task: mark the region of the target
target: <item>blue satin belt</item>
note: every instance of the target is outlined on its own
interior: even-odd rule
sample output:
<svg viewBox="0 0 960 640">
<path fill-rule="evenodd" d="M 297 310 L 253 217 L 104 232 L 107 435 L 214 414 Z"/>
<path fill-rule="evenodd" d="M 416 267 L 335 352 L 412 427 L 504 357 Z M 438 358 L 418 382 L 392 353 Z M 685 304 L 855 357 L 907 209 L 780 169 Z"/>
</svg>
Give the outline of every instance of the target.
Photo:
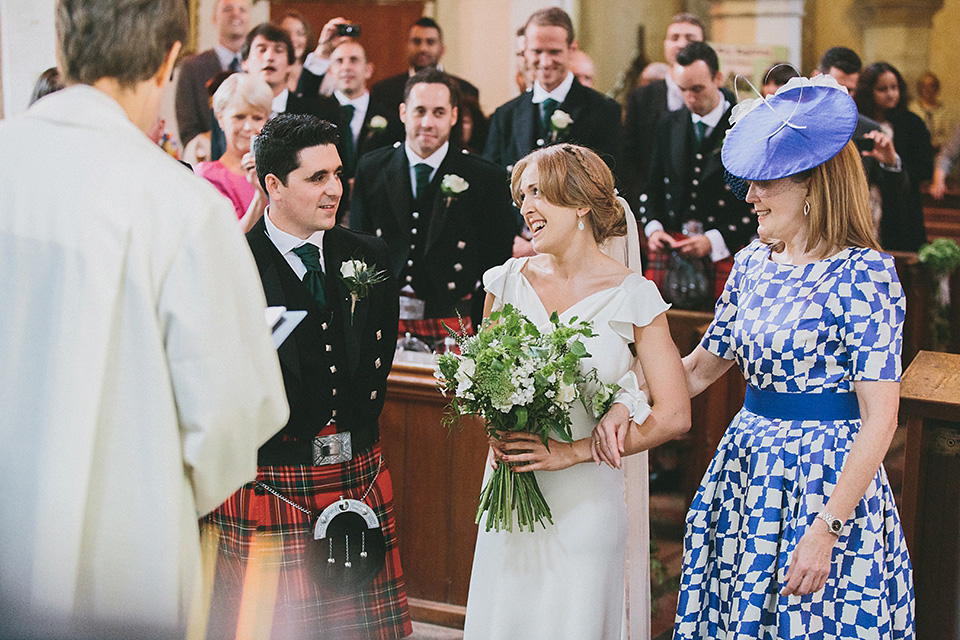
<svg viewBox="0 0 960 640">
<path fill-rule="evenodd" d="M 744 408 L 758 415 L 773 419 L 796 421 L 805 420 L 828 421 L 855 420 L 860 418 L 859 404 L 855 392 L 839 392 L 833 391 L 814 393 L 788 393 L 757 389 L 748 385 L 744 402 Z"/>
</svg>

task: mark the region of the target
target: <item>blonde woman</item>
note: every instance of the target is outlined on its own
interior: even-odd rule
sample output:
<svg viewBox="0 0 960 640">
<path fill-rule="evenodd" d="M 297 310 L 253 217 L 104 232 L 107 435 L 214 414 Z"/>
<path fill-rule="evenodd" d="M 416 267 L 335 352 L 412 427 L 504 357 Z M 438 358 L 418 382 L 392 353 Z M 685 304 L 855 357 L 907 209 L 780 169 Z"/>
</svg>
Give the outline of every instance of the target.
<svg viewBox="0 0 960 640">
<path fill-rule="evenodd" d="M 271 112 L 272 92 L 267 84 L 257 76 L 243 73 L 236 73 L 225 79 L 213 96 L 213 109 L 218 122 L 225 135 L 226 151 L 218 160 L 198 163 L 194 169 L 195 173 L 211 182 L 233 204 L 243 231 L 249 231 L 262 215 L 268 201 L 257 178 L 252 143 L 253 138 L 260 133 Z"/>
</svg>

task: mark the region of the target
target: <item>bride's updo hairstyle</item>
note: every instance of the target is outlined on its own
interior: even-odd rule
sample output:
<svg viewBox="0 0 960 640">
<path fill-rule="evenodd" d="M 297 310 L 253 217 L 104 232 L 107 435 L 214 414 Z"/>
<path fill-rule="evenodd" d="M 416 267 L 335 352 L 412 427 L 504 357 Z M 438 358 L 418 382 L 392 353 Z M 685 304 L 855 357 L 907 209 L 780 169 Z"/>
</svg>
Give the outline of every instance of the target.
<svg viewBox="0 0 960 640">
<path fill-rule="evenodd" d="M 587 208 L 594 238 L 598 245 L 612 237 L 626 235 L 627 230 L 624 210 L 616 197 L 613 177 L 609 169 L 596 153 L 584 147 L 564 143 L 543 148 L 533 152 L 517 162 L 514 166 L 511 179 L 512 196 L 518 208 L 522 205 L 522 191 L 521 178 L 526 168 L 532 164 L 537 167 L 539 174 L 538 187 L 542 197 L 552 205 L 570 208 Z"/>
</svg>

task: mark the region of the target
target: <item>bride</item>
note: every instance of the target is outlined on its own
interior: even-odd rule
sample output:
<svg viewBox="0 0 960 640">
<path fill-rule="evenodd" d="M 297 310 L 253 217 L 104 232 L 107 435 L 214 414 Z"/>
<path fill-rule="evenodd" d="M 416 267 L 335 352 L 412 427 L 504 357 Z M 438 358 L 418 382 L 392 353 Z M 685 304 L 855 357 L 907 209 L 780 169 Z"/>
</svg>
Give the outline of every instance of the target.
<svg viewBox="0 0 960 640">
<path fill-rule="evenodd" d="M 580 146 L 561 144 L 536 151 L 517 163 L 512 174 L 512 194 L 533 236 L 534 257 L 514 259 L 485 273 L 485 315 L 510 302 L 541 328 L 549 328 L 549 317 L 555 310 L 566 323 L 574 317 L 591 322 L 596 336 L 583 341 L 591 357 L 582 361 L 585 369 L 596 368 L 602 382 L 618 382 L 623 389 L 601 423 L 630 425 L 623 452 L 604 452 L 615 466 L 601 466 L 601 443 L 590 435 L 597 423 L 578 403 L 572 412 L 574 442 L 550 441 L 547 449 L 535 435 L 516 433 L 491 444 L 491 468 L 502 462 L 521 464 L 514 472 L 534 473 L 553 514 L 554 524 L 532 532 L 479 531 L 469 592 L 464 635 L 465 640 L 578 638 L 604 640 L 626 637 L 624 584 L 627 541 L 627 511 L 624 498 L 624 479 L 620 456 L 636 453 L 673 438 L 690 428 L 690 406 L 679 356 L 670 336 L 664 312 L 667 308 L 654 285 L 604 253 L 600 246 L 627 232 L 624 209 L 616 197 L 611 172 L 595 153 Z M 648 382 L 653 410 L 636 384 L 640 372 Z"/>
</svg>

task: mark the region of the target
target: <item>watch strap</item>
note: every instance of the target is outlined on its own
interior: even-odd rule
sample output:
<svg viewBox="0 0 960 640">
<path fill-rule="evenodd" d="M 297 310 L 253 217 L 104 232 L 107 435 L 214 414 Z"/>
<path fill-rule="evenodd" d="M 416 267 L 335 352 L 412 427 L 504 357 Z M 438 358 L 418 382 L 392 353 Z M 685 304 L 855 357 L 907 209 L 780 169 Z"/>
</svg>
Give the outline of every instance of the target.
<svg viewBox="0 0 960 640">
<path fill-rule="evenodd" d="M 842 531 L 844 524 L 840 519 L 825 511 L 821 511 L 816 517 L 824 521 L 828 527 L 828 531 L 838 537 L 839 537 Z"/>
</svg>

